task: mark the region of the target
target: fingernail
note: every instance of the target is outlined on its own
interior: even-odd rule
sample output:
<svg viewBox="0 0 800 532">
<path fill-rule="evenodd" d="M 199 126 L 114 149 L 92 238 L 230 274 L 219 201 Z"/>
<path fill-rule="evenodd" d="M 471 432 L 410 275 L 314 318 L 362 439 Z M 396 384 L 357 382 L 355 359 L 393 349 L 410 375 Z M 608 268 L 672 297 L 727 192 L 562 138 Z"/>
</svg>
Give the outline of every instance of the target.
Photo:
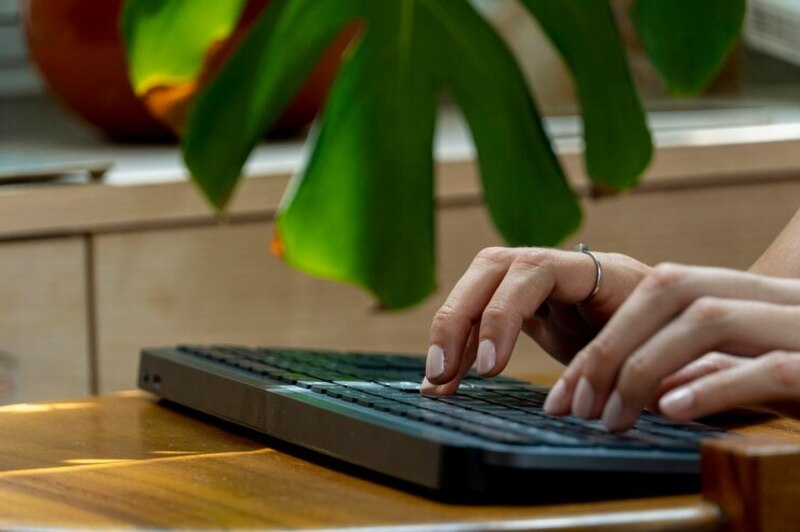
<svg viewBox="0 0 800 532">
<path fill-rule="evenodd" d="M 659 407 L 662 412 L 669 416 L 679 416 L 687 412 L 694 402 L 694 393 L 687 386 L 667 393 L 659 402 Z"/>
<path fill-rule="evenodd" d="M 584 419 L 588 419 L 591 413 L 594 403 L 594 391 L 590 383 L 585 377 L 581 377 L 576 389 L 576 391 L 572 406 L 572 410 L 573 414 Z"/>
<path fill-rule="evenodd" d="M 566 386 L 561 378 L 553 387 L 548 394 L 543 407 L 546 412 L 552 415 L 562 414 L 569 409 L 566 403 Z"/>
<path fill-rule="evenodd" d="M 478 348 L 477 359 L 478 372 L 482 375 L 486 375 L 492 371 L 495 365 L 496 359 L 496 351 L 494 343 L 490 340 L 486 339 L 481 341 Z"/>
<path fill-rule="evenodd" d="M 435 395 L 437 388 L 437 386 L 433 384 L 426 378 L 424 378 L 421 384 L 420 390 L 421 394 L 426 395 Z"/>
<path fill-rule="evenodd" d="M 615 390 L 610 397 L 603 411 L 602 420 L 604 424 L 608 429 L 613 431 L 619 429 L 623 406 L 620 394 Z"/>
<path fill-rule="evenodd" d="M 434 344 L 429 347 L 427 355 L 426 373 L 428 379 L 434 379 L 442 375 L 445 370 L 445 362 L 443 350 L 440 346 Z"/>
</svg>

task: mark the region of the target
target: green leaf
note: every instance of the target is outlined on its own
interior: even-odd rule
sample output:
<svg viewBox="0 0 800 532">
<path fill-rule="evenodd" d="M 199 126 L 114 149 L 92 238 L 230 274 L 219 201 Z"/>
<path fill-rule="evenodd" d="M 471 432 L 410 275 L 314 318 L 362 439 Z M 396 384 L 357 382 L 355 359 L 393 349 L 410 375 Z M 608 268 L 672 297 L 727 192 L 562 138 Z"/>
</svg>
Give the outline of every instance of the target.
<svg viewBox="0 0 800 532">
<path fill-rule="evenodd" d="M 432 143 L 437 100 L 434 80 L 420 72 L 428 49 L 415 35 L 418 4 L 413 2 L 386 2 L 362 11 L 368 16 L 366 34 L 340 75 L 329 98 L 315 148 L 305 172 L 296 178 L 279 214 L 277 236 L 285 249 L 284 258 L 289 264 L 315 275 L 354 283 L 371 291 L 386 308 L 400 308 L 419 301 L 435 289 L 435 277 Z"/>
<path fill-rule="evenodd" d="M 122 31 L 127 54 L 130 78 L 136 94 L 142 95 L 152 88 L 160 86 L 170 86 L 195 80 L 201 69 L 205 55 L 211 45 L 228 37 L 235 27 L 247 0 L 126 0 L 122 20 Z"/>
<path fill-rule="evenodd" d="M 316 275 L 351 282 L 372 291 L 384 306 L 397 309 L 418 302 L 435 288 L 435 258 L 432 145 L 438 95 L 448 89 L 461 105 L 474 135 L 488 205 L 501 234 L 513 244 L 553 245 L 577 227 L 581 212 L 542 130 L 539 117 L 518 67 L 500 38 L 467 2 L 447 0 L 345 1 L 289 0 L 275 3 L 255 27 L 241 49 L 199 99 L 188 125 L 184 147 L 185 158 L 196 180 L 214 203 L 222 206 L 234 187 L 245 158 L 340 28 L 354 20 L 360 20 L 362 32 L 336 82 L 327 103 L 312 155 L 305 170 L 295 177 L 282 202 L 277 223 L 276 247 L 289 264 Z"/>
<path fill-rule="evenodd" d="M 638 0 L 631 9 L 631 16 L 644 47 L 652 63 L 667 84 L 671 93 L 677 96 L 689 96 L 700 92 L 715 78 L 738 39 L 746 9 L 745 0 Z"/>
<path fill-rule="evenodd" d="M 580 208 L 568 185 L 542 126 L 541 119 L 519 67 L 501 39 L 474 10 L 462 3 L 438 0 L 419 3 L 426 7 L 425 18 L 430 18 L 431 30 L 429 50 L 431 75 L 452 93 L 467 119 L 477 150 L 485 200 L 495 225 L 506 241 L 513 246 L 527 245 L 554 246 L 579 227 L 581 216 Z"/>
<path fill-rule="evenodd" d="M 593 181 L 615 189 L 625 189 L 634 185 L 649 163 L 652 153 L 652 146 L 644 112 L 629 70 L 625 54 L 608 0 L 520 0 L 534 16 L 562 56 L 572 72 L 583 115 L 586 165 L 588 174 Z M 668 4 L 674 0 L 661 0 Z"/>
<path fill-rule="evenodd" d="M 267 129 L 275 121 L 305 80 L 326 48 L 346 24 L 356 18 L 358 0 L 338 0 L 334 3 L 300 0 L 273 0 L 251 29 L 238 50 L 224 66 L 221 72 L 199 95 L 187 123 L 183 141 L 184 159 L 193 177 L 211 203 L 219 209 L 223 209 L 240 178 L 241 169 L 256 144 L 262 140 Z"/>
</svg>

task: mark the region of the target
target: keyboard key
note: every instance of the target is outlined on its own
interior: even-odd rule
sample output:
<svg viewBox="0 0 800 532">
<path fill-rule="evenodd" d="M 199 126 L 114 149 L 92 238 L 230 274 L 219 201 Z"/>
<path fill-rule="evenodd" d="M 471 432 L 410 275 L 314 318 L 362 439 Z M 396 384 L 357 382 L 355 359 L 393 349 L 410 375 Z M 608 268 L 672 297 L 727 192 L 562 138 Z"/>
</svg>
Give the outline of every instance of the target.
<svg viewBox="0 0 800 532">
<path fill-rule="evenodd" d="M 495 443 L 511 445 L 536 445 L 622 449 L 661 449 L 681 452 L 698 450 L 700 439 L 717 433 L 715 429 L 694 423 L 676 424 L 646 412 L 633 429 L 623 434 L 609 433 L 599 420 L 587 421 L 572 416 L 558 417 L 547 415 L 541 408 L 547 393 L 546 389 L 504 377 L 486 380 L 472 371 L 463 382 L 457 394 L 446 397 L 420 396 L 420 383 L 425 367 L 425 358 L 362 354 L 340 354 L 336 352 L 282 349 L 249 349 L 233 346 L 214 346 L 210 347 L 186 345 L 178 348 L 179 353 L 247 371 L 274 385 L 281 383 L 299 386 L 337 401 L 369 408 L 382 415 L 400 417 L 430 426 L 473 436 Z"/>
</svg>

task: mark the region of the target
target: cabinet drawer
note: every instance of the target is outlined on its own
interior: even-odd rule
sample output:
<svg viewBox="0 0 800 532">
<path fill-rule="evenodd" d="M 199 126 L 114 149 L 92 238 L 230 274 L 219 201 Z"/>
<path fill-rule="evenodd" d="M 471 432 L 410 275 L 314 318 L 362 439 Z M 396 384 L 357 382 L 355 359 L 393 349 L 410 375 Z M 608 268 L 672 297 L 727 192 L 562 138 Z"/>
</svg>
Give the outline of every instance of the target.
<svg viewBox="0 0 800 532">
<path fill-rule="evenodd" d="M 0 349 L 5 360 L 0 367 L 0 401 L 29 401 L 81 396 L 90 392 L 90 360 L 88 335 L 86 247 L 81 237 L 22 242 L 9 242 L 0 244 Z M 9 397 L 8 381 L 13 381 L 13 396 Z"/>
</svg>

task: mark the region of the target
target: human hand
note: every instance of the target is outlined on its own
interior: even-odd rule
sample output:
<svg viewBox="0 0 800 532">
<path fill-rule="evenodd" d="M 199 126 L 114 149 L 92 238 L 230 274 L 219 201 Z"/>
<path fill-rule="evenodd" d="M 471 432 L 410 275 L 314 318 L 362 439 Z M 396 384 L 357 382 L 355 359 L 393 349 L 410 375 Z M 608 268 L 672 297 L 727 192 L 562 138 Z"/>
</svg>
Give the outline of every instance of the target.
<svg viewBox="0 0 800 532">
<path fill-rule="evenodd" d="M 688 420 L 735 407 L 772 403 L 797 406 L 800 396 L 800 281 L 759 275 L 724 269 L 663 264 L 653 269 L 591 342 L 576 355 L 548 397 L 544 409 L 553 414 L 572 414 L 589 419 L 601 417 L 605 425 L 615 431 L 625 430 L 633 425 L 645 404 L 655 405 L 663 415 L 678 420 Z"/>
<path fill-rule="evenodd" d="M 627 256 L 607 253 L 595 253 L 603 267 L 603 279 L 600 289 L 586 304 L 579 305 L 593 290 L 596 278 L 595 262 L 585 253 L 538 248 L 487 248 L 478 254 L 434 317 L 431 327 L 426 376 L 422 386 L 423 393 L 445 395 L 455 392 L 462 378 L 477 360 L 478 371 L 485 376 L 498 375 L 507 364 L 520 330 L 528 334 L 553 356 L 566 364 L 579 349 L 592 339 L 649 270 L 647 266 Z"/>
</svg>

